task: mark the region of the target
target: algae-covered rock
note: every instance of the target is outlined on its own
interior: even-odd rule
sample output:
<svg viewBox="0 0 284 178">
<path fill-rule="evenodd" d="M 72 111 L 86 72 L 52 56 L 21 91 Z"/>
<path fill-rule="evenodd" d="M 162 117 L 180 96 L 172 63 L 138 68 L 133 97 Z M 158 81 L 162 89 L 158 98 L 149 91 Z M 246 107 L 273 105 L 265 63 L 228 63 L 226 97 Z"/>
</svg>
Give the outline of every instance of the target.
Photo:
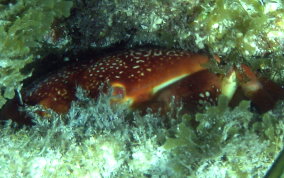
<svg viewBox="0 0 284 178">
<path fill-rule="evenodd" d="M 197 45 L 201 47 L 208 45 L 215 53 L 222 54 L 228 54 L 231 50 L 236 50 L 243 55 L 247 56 L 256 55 L 265 55 L 263 54 L 278 52 L 283 50 L 283 44 L 284 34 L 283 32 L 284 22 L 283 18 L 284 14 L 284 10 L 283 1 L 266 1 L 264 2 L 256 0 L 235 0 L 231 1 L 221 0 L 217 0 L 208 2 L 203 4 L 202 9 L 197 17 L 191 25 L 194 25 L 195 35 L 200 39 Z"/>
<path fill-rule="evenodd" d="M 212 177 L 263 177 L 279 150 L 283 147 L 284 129 L 284 121 L 283 112 L 283 104 L 262 116 L 257 115 L 249 110 L 249 102 L 243 101 L 234 109 L 228 108 L 226 98 L 220 98 L 218 106 L 209 107 L 206 111 L 195 116 L 189 115 L 184 115 L 181 123 L 164 124 L 164 118 L 150 112 L 142 116 L 138 112 L 131 113 L 125 106 L 109 106 L 109 95 L 103 95 L 96 101 L 78 93 L 79 100 L 73 102 L 70 110 L 66 116 L 50 113 L 50 120 L 41 118 L 37 115 L 35 121 L 36 125 L 28 128 L 15 129 L 11 123 L 4 126 L 0 125 L 1 131 L 0 145 L 2 149 L 0 156 L 1 170 L 0 177 L 32 177 L 36 176 L 43 177 L 49 176 L 58 177 L 150 177 Z"/>
<path fill-rule="evenodd" d="M 73 14 L 65 23 L 71 42 L 68 48 L 71 52 L 89 49 L 99 49 L 107 47 L 124 48 L 142 45 L 155 45 L 170 48 L 182 48 L 191 51 L 200 51 L 221 56 L 223 60 L 230 65 L 237 65 L 244 62 L 247 63 L 255 69 L 262 69 L 267 76 L 276 80 L 283 78 L 283 74 L 279 75 L 283 69 L 283 65 L 279 65 L 283 59 L 282 55 L 284 36 L 283 30 L 284 26 L 284 7 L 282 1 L 236 0 L 231 1 L 219 0 L 192 1 L 184 0 L 169 1 L 165 0 L 137 1 L 129 0 L 122 1 L 100 0 L 92 0 L 88 1 L 76 1 Z"/>
<path fill-rule="evenodd" d="M 119 106 L 116 108 L 111 108 L 109 104 L 109 97 L 104 95 L 96 101 L 85 96 L 73 103 L 69 113 L 65 117 L 51 112 L 51 121 L 39 117 L 35 120 L 36 124 L 32 127 L 28 128 L 14 129 L 12 124 L 10 123 L 5 126 L 0 125 L 1 130 L 0 135 L 1 139 L 0 144 L 2 151 L 0 155 L 0 164 L 1 170 L 0 177 L 82 177 L 143 177 L 146 175 L 155 175 L 158 177 L 164 175 L 171 175 L 167 167 L 167 152 L 161 146 L 158 141 L 160 136 L 164 136 L 166 131 L 162 123 L 162 119 L 156 115 L 150 113 L 142 116 L 137 113 L 131 114 L 126 107 Z M 133 118 L 133 123 L 129 122 L 129 117 Z"/>
<path fill-rule="evenodd" d="M 70 15 L 70 9 L 73 3 L 71 1 L 57 0 L 43 1 L 45 0 L 35 0 L 31 1 L 27 0 L 21 0 L 17 1 L 1 1 L 0 4 L 0 56 L 0 86 L 1 90 L 0 101 L 0 107 L 4 104 L 5 100 L 14 97 L 14 89 L 20 89 L 22 85 L 21 82 L 26 78 L 30 76 L 32 71 L 30 71 L 23 73 L 22 70 L 25 66 L 34 60 L 38 50 L 42 47 L 43 42 L 46 37 L 50 36 L 51 26 L 54 20 L 58 18 L 66 17 Z"/>
<path fill-rule="evenodd" d="M 189 116 L 183 116 L 183 122 L 177 125 L 176 131 L 174 137 L 169 137 L 164 144 L 164 148 L 171 151 L 172 156 L 169 162 L 170 167 L 174 169 L 176 174 L 180 176 L 189 175 L 199 177 L 225 177 L 229 175 L 229 177 L 263 177 L 277 155 L 279 151 L 283 148 L 284 124 L 283 110 L 281 106 L 277 107 L 273 112 L 269 112 L 260 117 L 254 114 L 249 109 L 250 102 L 246 101 L 242 101 L 235 109 L 230 109 L 226 104 L 226 98 L 220 97 L 218 106 L 209 107 L 204 113 L 198 113 L 195 117 Z M 192 125 L 197 120 L 196 126 Z"/>
<path fill-rule="evenodd" d="M 176 0 L 177 1 L 157 0 L 146 1 L 130 0 L 121 1 L 103 0 L 92 0 L 84 2 L 78 0 L 75 4 L 76 8 L 75 8 L 73 16 L 67 20 L 67 24 L 69 32 L 74 43 L 72 49 L 78 50 L 78 47 L 82 49 L 89 48 L 90 46 L 94 48 L 101 48 L 116 45 L 119 47 L 126 47 L 149 44 L 154 45 L 170 47 L 179 47 L 186 48 L 193 47 L 189 50 L 198 50 L 191 44 L 194 44 L 191 31 L 189 27 L 189 23 L 192 22 L 195 16 L 195 8 L 200 6 L 200 1 Z"/>
<path fill-rule="evenodd" d="M 284 2 L 279 0 L 275 1 L 242 0 L 225 1 L 227 0 L 217 0 L 211 1 L 209 0 L 204 3 L 193 23 L 189 23 L 192 27 L 192 34 L 196 37 L 195 44 L 201 48 L 207 47 L 212 53 L 220 55 L 227 62 L 232 62 L 237 65 L 243 62 L 247 63 L 256 70 L 259 69 L 268 77 L 283 83 L 283 53 L 284 47 L 283 43 L 284 39 L 284 35 L 283 31 L 284 25 Z"/>
<path fill-rule="evenodd" d="M 122 1 L 114 1 L 104 0 L 98 1 L 92 0 L 83 3 L 77 1 L 74 16 L 70 18 L 68 23 L 74 40 L 78 40 L 81 47 L 89 47 L 90 43 L 93 47 L 105 47 L 122 41 L 127 42 L 127 45 L 133 45 L 149 43 L 159 45 L 170 47 L 180 47 L 192 50 L 202 49 L 206 46 L 215 53 L 224 55 L 228 54 L 233 50 L 237 50 L 244 56 L 260 55 L 277 52 L 283 49 L 283 43 L 284 35 L 282 30 L 284 26 L 283 15 L 284 9 L 282 1 L 268 1 L 262 4 L 262 1 L 254 0 L 250 1 L 246 0 L 238 0 L 228 1 L 222 0 L 190 1 L 186 0 L 168 1 L 161 0 L 145 1 L 134 1 L 130 0 Z"/>
</svg>

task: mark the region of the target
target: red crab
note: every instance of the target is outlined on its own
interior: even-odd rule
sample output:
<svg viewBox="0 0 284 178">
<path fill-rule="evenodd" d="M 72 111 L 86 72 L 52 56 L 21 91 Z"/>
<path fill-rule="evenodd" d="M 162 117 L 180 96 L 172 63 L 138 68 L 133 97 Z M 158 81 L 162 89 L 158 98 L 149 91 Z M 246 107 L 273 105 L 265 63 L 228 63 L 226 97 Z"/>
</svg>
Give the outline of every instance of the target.
<svg viewBox="0 0 284 178">
<path fill-rule="evenodd" d="M 265 112 L 273 107 L 278 100 L 284 97 L 284 92 L 281 87 L 269 80 L 257 77 L 245 64 L 237 69 L 233 67 L 226 75 L 216 74 L 211 72 L 203 66 L 209 62 L 209 57 L 204 55 L 196 54 L 190 52 L 179 50 L 143 49 L 137 49 L 124 51 L 98 59 L 75 63 L 67 66 L 56 72 L 51 74 L 45 79 L 40 82 L 26 88 L 21 93 L 23 105 L 40 105 L 45 108 L 49 108 L 58 113 L 67 113 L 70 107 L 72 101 L 76 99 L 75 95 L 76 89 L 79 86 L 88 91 L 90 97 L 94 98 L 98 97 L 100 85 L 104 84 L 104 91 L 111 87 L 113 91 L 111 99 L 112 103 L 126 103 L 130 108 L 144 110 L 151 107 L 155 112 L 159 107 L 164 111 L 168 110 L 170 101 L 173 95 L 175 100 L 183 102 L 184 108 L 190 112 L 195 111 L 201 106 L 207 103 L 216 104 L 216 100 L 218 95 L 222 94 L 228 97 L 232 103 L 243 98 L 250 99 L 259 112 Z M 30 118 L 26 117 L 24 112 L 19 111 L 20 104 L 17 99 L 13 99 L 3 107 L 0 116 L 3 119 L 11 119 L 21 123 L 28 123 Z M 44 112 L 38 111 L 39 114 L 44 115 Z"/>
</svg>

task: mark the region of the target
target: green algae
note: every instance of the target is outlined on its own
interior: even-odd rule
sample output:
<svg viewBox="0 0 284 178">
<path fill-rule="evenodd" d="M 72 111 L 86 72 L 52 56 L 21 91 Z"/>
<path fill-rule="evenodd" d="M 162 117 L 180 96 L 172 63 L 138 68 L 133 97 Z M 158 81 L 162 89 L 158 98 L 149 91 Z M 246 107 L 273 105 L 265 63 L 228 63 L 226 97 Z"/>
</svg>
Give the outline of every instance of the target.
<svg viewBox="0 0 284 178">
<path fill-rule="evenodd" d="M 65 177 L 142 177 L 146 174 L 153 175 L 172 175 L 166 166 L 167 160 L 166 152 L 160 145 L 157 140 L 157 136 L 165 135 L 166 130 L 161 125 L 161 118 L 153 114 L 149 114 L 142 116 L 137 113 L 130 113 L 126 107 L 120 106 L 116 108 L 111 108 L 109 104 L 109 97 L 105 95 L 100 97 L 97 101 L 84 97 L 73 103 L 70 112 L 65 116 L 60 116 L 51 112 L 51 121 L 38 117 L 33 121 L 37 124 L 30 128 L 14 129 L 9 122 L 5 127 L 1 126 L 1 130 L 0 134 L 1 138 L 0 143 L 1 147 L 5 147 L 0 155 L 1 171 L 0 176 L 13 177 L 21 176 L 30 177 L 40 176 Z M 128 122 L 131 117 L 134 119 L 132 123 Z"/>
<path fill-rule="evenodd" d="M 227 105 L 226 98 L 220 97 L 218 105 L 209 108 L 203 113 L 196 114 L 196 116 L 184 116 L 182 122 L 177 125 L 175 136 L 167 139 L 164 145 L 165 149 L 170 150 L 172 155 L 171 159 L 171 167 L 176 171 L 177 175 L 188 175 L 200 177 L 213 176 L 224 177 L 227 175 L 238 177 L 263 177 L 283 145 L 282 140 L 283 139 L 284 117 L 275 113 L 284 111 L 279 111 L 281 106 L 273 112 L 269 112 L 261 116 L 261 122 L 249 109 L 250 103 L 247 101 L 242 101 L 235 109 L 230 109 Z M 197 120 L 197 124 L 193 125 L 190 123 L 195 123 Z"/>
<path fill-rule="evenodd" d="M 36 59 L 37 51 L 44 45 L 42 45 L 45 39 L 49 34 L 51 26 L 54 20 L 59 18 L 68 17 L 73 3 L 71 1 L 55 0 L 50 1 L 36 0 L 31 1 L 21 0 L 20 1 L 0 2 L 0 7 L 1 11 L 0 16 L 0 40 L 1 38 L 0 47 L 0 73 L 1 77 L 0 82 L 0 87 L 2 91 L 2 95 L 0 97 L 0 106 L 4 105 L 5 99 L 11 99 L 14 95 L 14 89 L 21 89 L 21 83 L 23 80 L 31 75 L 31 71 L 24 73 L 21 70 L 29 63 Z"/>
<path fill-rule="evenodd" d="M 283 40 L 284 36 L 283 29 L 283 20 L 284 10 L 283 1 L 266 1 L 263 3 L 257 0 L 250 1 L 244 0 L 234 0 L 232 1 L 220 0 L 209 1 L 201 6 L 202 8 L 197 16 L 190 25 L 194 35 L 196 38 L 196 45 L 200 48 L 209 48 L 210 53 L 220 55 L 224 61 L 231 65 L 237 65 L 241 63 L 246 63 L 254 69 L 256 70 L 260 69 L 268 78 L 272 78 L 277 81 L 283 83 L 283 67 L 282 63 L 283 59 L 282 53 L 283 49 Z"/>
<path fill-rule="evenodd" d="M 68 30 L 76 29 L 79 31 L 74 35 L 80 35 L 80 40 L 82 45 L 93 44 L 93 47 L 100 47 L 112 45 L 120 41 L 128 41 L 129 45 L 133 45 L 149 43 L 161 46 L 172 47 L 179 47 L 191 50 L 197 50 L 205 47 L 220 55 L 228 55 L 231 51 L 236 50 L 242 55 L 247 56 L 261 55 L 265 54 L 279 52 L 284 48 L 281 46 L 284 35 L 282 31 L 283 27 L 283 12 L 284 10 L 282 1 L 268 1 L 263 4 L 261 1 L 255 0 L 250 1 L 244 0 L 235 0 L 231 1 L 221 0 L 191 1 L 186 0 L 170 1 L 150 1 L 146 2 L 136 1 L 115 1 L 111 3 L 107 0 L 103 1 L 89 1 L 84 4 L 77 3 L 78 11 L 70 20 Z M 100 29 L 98 33 L 93 29 Z"/>
<path fill-rule="evenodd" d="M 199 46 L 208 45 L 215 53 L 226 54 L 233 50 L 237 50 L 242 54 L 246 56 L 258 55 L 262 55 L 266 53 L 277 52 L 283 49 L 280 44 L 283 39 L 283 34 L 281 29 L 283 29 L 283 14 L 284 10 L 282 1 L 269 2 L 269 1 L 263 4 L 256 0 L 251 1 L 243 0 L 235 0 L 231 1 L 219 0 L 214 1 L 210 1 L 206 4 L 204 4 L 203 9 L 193 23 L 194 29 L 199 36 L 203 39 Z"/>
<path fill-rule="evenodd" d="M 125 106 L 109 106 L 109 94 L 101 96 L 97 101 L 86 97 L 84 92 L 76 95 L 80 98 L 72 103 L 71 110 L 65 116 L 50 112 L 49 120 L 35 115 L 34 126 L 15 129 L 9 121 L 6 126 L 1 126 L 0 143 L 2 150 L 0 155 L 1 175 L 8 177 L 23 176 L 28 177 L 41 176 L 68 177 L 72 176 L 77 177 L 91 176 L 100 177 L 140 177 L 155 176 L 184 177 L 188 176 L 203 177 L 224 177 L 228 176 L 239 177 L 262 177 L 273 161 L 279 150 L 283 147 L 284 129 L 283 103 L 272 111 L 260 116 L 250 111 L 250 102 L 242 101 L 237 107 L 232 109 L 227 106 L 228 101 L 225 97 L 221 97 L 217 106 L 208 107 L 203 113 L 199 113 L 195 116 L 189 115 L 183 115 L 181 121 L 176 124 L 164 125 L 164 117 L 149 112 L 142 116 L 138 113 L 129 111 Z"/>
</svg>

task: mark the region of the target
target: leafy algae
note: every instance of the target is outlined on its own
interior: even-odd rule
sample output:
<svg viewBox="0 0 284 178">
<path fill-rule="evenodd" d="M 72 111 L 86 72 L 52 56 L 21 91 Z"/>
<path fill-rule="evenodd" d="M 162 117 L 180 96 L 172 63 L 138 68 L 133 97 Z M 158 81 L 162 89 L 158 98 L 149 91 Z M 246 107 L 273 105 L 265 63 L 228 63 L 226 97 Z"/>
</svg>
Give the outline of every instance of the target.
<svg viewBox="0 0 284 178">
<path fill-rule="evenodd" d="M 0 7 L 1 11 L 0 16 L 0 58 L 0 87 L 2 91 L 0 97 L 0 107 L 4 104 L 6 99 L 11 99 L 14 95 L 14 89 L 21 89 L 22 81 L 31 75 L 31 70 L 25 74 L 21 71 L 26 65 L 36 59 L 37 52 L 42 46 L 42 42 L 49 31 L 52 24 L 55 19 L 69 16 L 72 5 L 72 1 L 56 0 L 47 1 L 41 0 L 35 0 L 31 1 L 27 0 L 20 0 L 18 1 L 12 1 L 8 3 L 4 1 L 0 3 Z"/>
</svg>

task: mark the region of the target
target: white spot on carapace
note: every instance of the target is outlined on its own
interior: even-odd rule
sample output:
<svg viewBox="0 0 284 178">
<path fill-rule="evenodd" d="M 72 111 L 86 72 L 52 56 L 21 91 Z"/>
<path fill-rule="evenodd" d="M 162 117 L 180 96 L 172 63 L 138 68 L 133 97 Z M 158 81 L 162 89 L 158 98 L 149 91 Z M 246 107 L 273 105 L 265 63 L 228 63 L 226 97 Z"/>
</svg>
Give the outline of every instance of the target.
<svg viewBox="0 0 284 178">
<path fill-rule="evenodd" d="M 156 50 L 158 51 L 154 51 L 153 55 L 156 56 L 161 56 L 162 55 L 162 51 L 160 50 Z"/>
<path fill-rule="evenodd" d="M 208 91 L 206 91 L 205 94 L 206 97 L 209 97 L 210 96 L 210 92 Z"/>
<path fill-rule="evenodd" d="M 150 50 L 146 51 L 147 53 L 144 54 L 144 57 L 147 57 L 151 55 L 152 51 Z"/>
<path fill-rule="evenodd" d="M 131 68 L 135 69 L 141 67 L 138 65 L 134 66 Z"/>
<path fill-rule="evenodd" d="M 137 52 L 136 50 L 135 55 L 142 55 L 142 52 L 138 51 Z"/>
<path fill-rule="evenodd" d="M 136 63 L 143 63 L 145 61 L 143 60 L 137 60 Z"/>
<path fill-rule="evenodd" d="M 177 52 L 173 50 L 169 51 L 168 52 L 167 50 L 166 55 L 171 56 L 178 56 Z"/>
</svg>

